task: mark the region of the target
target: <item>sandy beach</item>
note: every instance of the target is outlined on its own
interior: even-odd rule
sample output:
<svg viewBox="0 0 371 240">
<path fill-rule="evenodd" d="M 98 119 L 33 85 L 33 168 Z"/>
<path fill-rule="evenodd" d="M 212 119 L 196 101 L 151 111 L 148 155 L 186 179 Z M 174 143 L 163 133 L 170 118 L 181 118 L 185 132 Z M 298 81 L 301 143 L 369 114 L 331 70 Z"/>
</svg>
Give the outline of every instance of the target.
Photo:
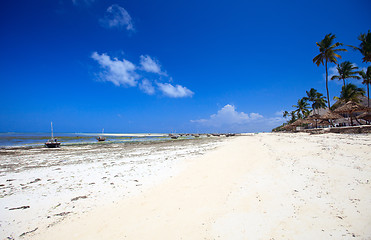
<svg viewBox="0 0 371 240">
<path fill-rule="evenodd" d="M 32 154 L 25 152 L 11 154 L 2 152 L 0 181 L 2 193 L 0 203 L 2 239 L 197 239 L 371 239 L 371 134 L 331 134 L 313 135 L 297 133 L 264 133 L 226 138 L 214 138 L 195 141 L 191 140 L 121 149 L 120 145 L 106 149 L 86 147 L 50 152 L 40 148 Z"/>
</svg>

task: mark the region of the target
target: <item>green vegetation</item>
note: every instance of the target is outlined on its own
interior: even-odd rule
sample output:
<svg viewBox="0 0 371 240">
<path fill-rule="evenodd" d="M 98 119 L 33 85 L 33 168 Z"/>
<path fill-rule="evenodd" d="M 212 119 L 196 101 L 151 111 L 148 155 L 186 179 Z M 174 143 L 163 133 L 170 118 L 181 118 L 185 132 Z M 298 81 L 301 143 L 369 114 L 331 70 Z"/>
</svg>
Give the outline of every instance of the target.
<svg viewBox="0 0 371 240">
<path fill-rule="evenodd" d="M 365 95 L 365 90 L 350 83 L 346 84 L 346 79 L 362 79 L 367 88 L 368 106 L 370 108 L 369 97 L 369 86 L 371 83 L 371 66 L 368 66 L 367 71 L 357 71 L 359 68 L 348 61 L 345 61 L 339 64 L 336 63 L 342 57 L 337 53 L 347 51 L 347 49 L 339 48 L 345 44 L 335 41 L 336 36 L 331 33 L 326 35 L 320 42 L 316 42 L 320 53 L 311 60 L 318 66 L 324 64 L 326 73 L 326 83 L 327 101 L 322 93 L 319 93 L 316 89 L 312 88 L 308 91 L 306 91 L 306 96 L 298 100 L 296 105 L 293 105 L 294 110 L 290 111 L 284 111 L 283 116 L 287 121 L 287 122 L 271 131 L 279 131 L 286 125 L 294 122 L 299 119 L 304 119 L 309 115 L 312 110 L 314 114 L 319 114 L 319 109 L 326 108 L 326 103 L 329 109 L 336 109 L 340 104 L 352 101 L 356 103 L 360 103 L 360 97 Z M 331 107 L 328 84 L 328 63 L 338 64 L 337 66 L 338 75 L 332 76 L 331 80 L 339 79 L 343 81 L 343 86 L 339 97 L 334 97 L 333 99 L 338 101 Z M 371 61 L 371 33 L 369 29 L 367 33 L 363 33 L 358 36 L 358 40 L 360 41 L 359 47 L 347 45 L 360 52 L 363 56 L 362 61 L 367 63 Z M 312 103 L 310 106 L 308 102 Z"/>
<path fill-rule="evenodd" d="M 354 64 L 350 63 L 352 62 L 346 61 L 339 64 L 337 66 L 337 70 L 339 74 L 340 75 L 335 75 L 330 79 L 333 80 L 337 79 L 339 80 L 343 80 L 343 86 L 345 86 L 346 85 L 345 80 L 349 78 L 357 79 L 361 79 L 360 78 L 357 74 L 360 72 L 354 70 L 358 69 L 358 67 L 352 65 Z"/>
<path fill-rule="evenodd" d="M 371 83 L 371 66 L 369 66 L 366 71 L 365 73 L 363 70 L 359 72 L 359 73 L 363 80 L 362 84 L 365 84 L 367 88 L 368 107 L 370 107 L 369 90 L 369 86 Z"/>
<path fill-rule="evenodd" d="M 313 58 L 313 61 L 318 67 L 320 64 L 325 65 L 326 75 L 326 86 L 327 96 L 328 106 L 330 109 L 330 102 L 328 86 L 328 62 L 333 63 L 337 63 L 337 58 L 341 58 L 341 56 L 336 52 L 344 51 L 348 51 L 345 49 L 340 49 L 336 47 L 338 47 L 343 45 L 344 44 L 338 42 L 334 43 L 333 42 L 336 37 L 336 36 L 330 33 L 326 35 L 324 39 L 319 42 L 316 43 L 319 48 L 320 54 Z"/>
</svg>

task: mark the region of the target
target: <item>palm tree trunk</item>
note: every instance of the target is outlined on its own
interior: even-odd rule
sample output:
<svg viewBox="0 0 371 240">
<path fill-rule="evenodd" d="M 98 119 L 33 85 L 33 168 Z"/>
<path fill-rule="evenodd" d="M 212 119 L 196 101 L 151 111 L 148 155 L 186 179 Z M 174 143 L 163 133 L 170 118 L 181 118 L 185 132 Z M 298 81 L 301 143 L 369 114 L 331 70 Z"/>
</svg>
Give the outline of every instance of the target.
<svg viewBox="0 0 371 240">
<path fill-rule="evenodd" d="M 345 79 L 343 79 L 343 85 L 345 88 Z"/>
<path fill-rule="evenodd" d="M 370 107 L 369 94 L 369 84 L 366 84 L 367 88 L 368 104 L 368 109 Z"/>
<path fill-rule="evenodd" d="M 329 97 L 328 82 L 328 75 L 327 62 L 327 58 L 325 61 L 326 76 L 326 89 L 327 93 L 328 107 L 330 110 L 330 101 Z"/>
</svg>

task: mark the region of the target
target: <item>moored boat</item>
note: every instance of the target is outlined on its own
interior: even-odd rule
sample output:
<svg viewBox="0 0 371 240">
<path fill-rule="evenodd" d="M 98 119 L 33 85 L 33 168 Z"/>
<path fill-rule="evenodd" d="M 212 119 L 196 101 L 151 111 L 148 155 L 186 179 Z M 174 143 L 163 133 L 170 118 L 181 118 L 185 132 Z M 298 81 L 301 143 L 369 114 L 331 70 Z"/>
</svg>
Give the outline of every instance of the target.
<svg viewBox="0 0 371 240">
<path fill-rule="evenodd" d="M 97 137 L 96 139 L 99 141 L 105 141 L 106 139 L 107 138 L 103 136 L 104 131 L 104 127 L 102 130 L 102 135 Z"/>
<path fill-rule="evenodd" d="M 45 144 L 46 147 L 49 148 L 59 148 L 61 143 L 59 142 L 58 142 L 57 138 L 54 138 L 53 135 L 53 126 L 51 121 L 51 139 L 48 140 Z"/>
</svg>

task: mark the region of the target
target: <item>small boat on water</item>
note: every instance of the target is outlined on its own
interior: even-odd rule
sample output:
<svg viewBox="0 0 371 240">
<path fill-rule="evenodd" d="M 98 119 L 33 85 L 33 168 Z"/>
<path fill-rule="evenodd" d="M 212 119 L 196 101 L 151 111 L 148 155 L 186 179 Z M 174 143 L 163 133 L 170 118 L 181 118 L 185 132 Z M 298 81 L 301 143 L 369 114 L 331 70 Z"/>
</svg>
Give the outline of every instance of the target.
<svg viewBox="0 0 371 240">
<path fill-rule="evenodd" d="M 101 141 L 105 141 L 106 139 L 107 138 L 103 136 L 99 136 L 96 138 L 99 142 Z M 102 135 L 103 135 L 104 131 L 104 127 L 102 130 Z"/>
<path fill-rule="evenodd" d="M 169 133 L 169 137 L 172 139 L 177 139 L 179 136 L 178 135 L 170 134 Z"/>
<path fill-rule="evenodd" d="M 46 147 L 49 148 L 59 148 L 61 143 L 60 142 L 59 143 L 57 139 L 53 137 L 53 126 L 51 121 L 51 139 L 48 140 L 45 144 Z"/>
</svg>

